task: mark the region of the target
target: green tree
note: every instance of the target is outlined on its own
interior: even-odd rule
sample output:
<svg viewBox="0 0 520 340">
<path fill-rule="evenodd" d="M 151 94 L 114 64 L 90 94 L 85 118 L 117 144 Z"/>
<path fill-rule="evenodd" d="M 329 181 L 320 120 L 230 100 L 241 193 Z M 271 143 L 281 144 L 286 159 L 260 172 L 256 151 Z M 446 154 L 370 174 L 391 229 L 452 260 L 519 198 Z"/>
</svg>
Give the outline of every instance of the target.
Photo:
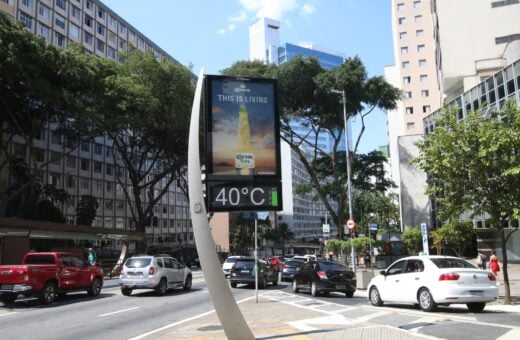
<svg viewBox="0 0 520 340">
<path fill-rule="evenodd" d="M 105 59 L 90 57 L 89 61 L 99 80 L 99 88 L 96 94 L 96 115 L 92 123 L 103 132 L 113 141 L 113 168 L 117 181 L 122 187 L 127 200 L 136 202 L 129 207 L 136 230 L 144 233 L 146 227 L 153 219 L 154 208 L 175 181 L 181 184 L 187 161 L 187 147 L 189 117 L 194 90 L 191 73 L 182 66 L 166 61 L 158 61 L 152 53 L 145 53 L 132 49 L 128 54 L 122 54 L 122 64 L 117 64 Z M 125 182 L 126 177 L 130 183 L 131 192 Z"/>
<path fill-rule="evenodd" d="M 402 234 L 401 238 L 404 243 L 407 250 L 409 254 L 414 255 L 416 255 L 422 248 L 422 234 L 419 228 L 417 227 L 406 228 L 405 230 Z"/>
<path fill-rule="evenodd" d="M 430 179 L 428 183 L 427 193 L 435 198 L 439 204 L 439 217 L 441 221 L 457 220 L 464 213 L 469 213 L 470 218 L 487 213 L 491 227 L 497 230 L 500 236 L 500 243 L 502 251 L 503 270 L 505 289 L 505 303 L 510 303 L 510 291 L 507 267 L 507 242 L 512 233 L 506 235 L 504 227 L 511 220 L 518 219 L 520 215 L 518 204 L 520 200 L 520 172 L 517 172 L 520 162 L 520 109 L 509 101 L 500 112 L 492 111 L 485 114 L 479 111 L 469 113 L 461 120 L 457 120 L 457 111 L 455 107 L 445 108 L 435 122 L 435 129 L 418 144 L 420 153 L 415 162 L 422 170 L 428 173 Z"/>
<path fill-rule="evenodd" d="M 277 79 L 280 103 L 282 139 L 288 143 L 292 151 L 296 153 L 310 176 L 310 183 L 299 188 L 300 192 L 309 192 L 312 188 L 317 196 L 324 204 L 333 220 L 340 227 L 343 223 L 342 211 L 346 211 L 346 173 L 344 145 L 341 145 L 344 133 L 343 106 L 339 97 L 331 90 L 344 90 L 346 95 L 346 118 L 358 117 L 361 122 L 361 131 L 356 140 L 353 154 L 355 154 L 365 128 L 365 117 L 377 108 L 386 109 L 394 108 L 401 92 L 389 84 L 381 77 L 369 77 L 359 57 L 349 58 L 340 66 L 332 70 L 324 70 L 315 58 L 296 57 L 280 66 L 267 66 L 263 68 L 256 62 L 238 62 L 222 72 L 227 75 L 264 77 Z M 333 152 L 329 153 L 322 149 L 317 141 L 320 134 L 329 133 L 333 138 Z M 296 119 L 306 125 L 312 132 L 312 138 L 308 135 L 302 135 L 300 131 L 292 128 L 290 122 Z M 338 239 L 343 237 L 343 228 L 338 228 Z M 334 208 L 333 202 L 338 202 L 338 209 Z M 302 147 L 311 150 L 310 155 Z"/>
<path fill-rule="evenodd" d="M 91 226 L 93 221 L 96 216 L 97 210 L 99 207 L 99 203 L 95 197 L 91 195 L 82 195 L 77 207 L 76 210 L 77 217 L 76 222 L 78 225 L 82 225 Z"/>
<path fill-rule="evenodd" d="M 446 248 L 454 250 L 458 257 L 463 256 L 465 250 L 471 243 L 476 234 L 471 221 L 460 221 L 450 221 L 446 223 L 441 227 L 432 231 L 433 243 L 436 248 L 439 255 L 442 254 L 442 250 Z"/>
<path fill-rule="evenodd" d="M 282 255 L 286 256 L 285 255 L 285 245 L 288 241 L 293 240 L 295 236 L 291 229 L 290 229 L 288 224 L 283 222 L 279 224 L 277 230 L 276 228 L 276 232 L 278 235 L 278 240 L 281 242 L 282 246 Z"/>
</svg>

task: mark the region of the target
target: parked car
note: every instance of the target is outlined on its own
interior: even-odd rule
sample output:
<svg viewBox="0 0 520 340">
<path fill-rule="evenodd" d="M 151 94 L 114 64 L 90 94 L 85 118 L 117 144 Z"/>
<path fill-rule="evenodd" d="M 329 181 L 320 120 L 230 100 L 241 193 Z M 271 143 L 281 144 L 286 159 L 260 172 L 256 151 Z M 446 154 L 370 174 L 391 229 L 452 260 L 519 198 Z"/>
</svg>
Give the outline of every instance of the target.
<svg viewBox="0 0 520 340">
<path fill-rule="evenodd" d="M 124 264 L 120 276 L 120 283 L 122 295 L 129 296 L 134 289 L 154 289 L 158 295 L 164 295 L 168 289 L 179 288 L 186 290 L 190 290 L 192 286 L 192 271 L 187 267 L 176 259 L 168 255 L 139 255 L 133 256 L 127 259 Z"/>
<path fill-rule="evenodd" d="M 464 259 L 450 256 L 412 256 L 397 260 L 379 275 L 373 278 L 368 285 L 368 298 L 372 305 L 380 306 L 387 302 L 407 303 L 418 304 L 421 309 L 428 312 L 435 310 L 438 305 L 448 306 L 455 303 L 460 304 L 466 304 L 470 312 L 481 312 L 485 307 L 486 303 L 496 300 L 498 296 L 498 289 L 495 276 L 489 271 L 483 271 Z"/>
<path fill-rule="evenodd" d="M 73 254 L 58 252 L 30 252 L 25 255 L 21 265 L 4 265 L 0 266 L 0 300 L 4 303 L 11 303 L 15 301 L 20 293 L 27 297 L 34 295 L 38 297 L 44 304 L 51 304 L 57 297 L 72 291 L 87 291 L 89 296 L 99 296 L 103 285 L 103 272 L 99 267 L 91 265 L 80 257 Z"/>
<path fill-rule="evenodd" d="M 354 272 L 341 263 L 333 261 L 324 260 L 312 261 L 312 260 L 305 263 L 297 273 L 293 276 L 292 287 L 293 291 L 297 293 L 302 289 L 309 289 L 312 296 L 317 296 L 321 294 L 327 295 L 331 292 L 340 292 L 345 293 L 346 297 L 353 297 L 356 287 L 356 280 Z"/>
<path fill-rule="evenodd" d="M 287 281 L 292 281 L 295 274 L 295 273 L 299 271 L 305 262 L 302 260 L 288 260 L 284 263 L 281 276 L 281 280 L 282 282 Z"/>
<path fill-rule="evenodd" d="M 222 266 L 222 269 L 226 278 L 229 278 L 231 269 L 237 259 L 241 258 L 243 256 L 231 256 L 227 257 Z"/>
<path fill-rule="evenodd" d="M 255 285 L 255 274 L 257 271 L 255 265 L 255 258 L 249 257 L 242 257 L 237 259 L 231 269 L 230 276 L 230 281 L 231 287 L 236 288 L 238 284 L 242 283 L 251 285 Z M 258 262 L 258 287 L 261 289 L 265 288 L 268 282 L 272 282 L 273 286 L 278 284 L 278 271 L 271 264 L 266 261 L 259 259 Z"/>
</svg>

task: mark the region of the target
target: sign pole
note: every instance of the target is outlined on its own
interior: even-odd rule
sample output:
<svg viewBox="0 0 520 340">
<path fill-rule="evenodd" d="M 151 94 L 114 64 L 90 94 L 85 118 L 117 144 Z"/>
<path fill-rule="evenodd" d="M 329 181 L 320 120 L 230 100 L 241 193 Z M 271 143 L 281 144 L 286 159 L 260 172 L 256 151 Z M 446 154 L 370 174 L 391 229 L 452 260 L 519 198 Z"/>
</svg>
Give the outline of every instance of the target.
<svg viewBox="0 0 520 340">
<path fill-rule="evenodd" d="M 227 281 L 222 273 L 221 266 L 216 251 L 216 246 L 211 234 L 203 194 L 201 179 L 201 171 L 199 153 L 199 126 L 200 106 L 204 69 L 201 69 L 197 83 L 192 109 L 189 134 L 188 155 L 188 176 L 190 208 L 195 241 L 204 275 L 206 280 L 209 293 L 213 301 L 214 307 L 228 339 L 236 340 L 249 339 L 253 340 L 255 337 L 238 307 Z"/>
</svg>

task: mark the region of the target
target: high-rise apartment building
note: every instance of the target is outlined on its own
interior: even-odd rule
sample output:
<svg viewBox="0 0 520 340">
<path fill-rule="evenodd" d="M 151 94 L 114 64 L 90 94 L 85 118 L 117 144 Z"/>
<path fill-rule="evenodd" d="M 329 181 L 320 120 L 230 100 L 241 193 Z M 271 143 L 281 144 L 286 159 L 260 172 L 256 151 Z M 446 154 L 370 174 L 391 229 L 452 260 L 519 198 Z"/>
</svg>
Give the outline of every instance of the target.
<svg viewBox="0 0 520 340">
<path fill-rule="evenodd" d="M 314 194 L 296 195 L 292 190 L 302 183 L 308 183 L 310 179 L 309 175 L 295 152 L 291 150 L 288 144 L 282 140 L 281 146 L 282 170 L 282 186 L 284 201 L 284 210 L 278 213 L 278 223 L 287 223 L 297 239 L 323 238 L 322 222 L 327 218 L 327 212 L 322 202 L 314 200 Z M 323 68 L 330 69 L 340 66 L 344 61 L 344 57 L 341 53 L 323 49 L 314 45 L 302 46 L 289 43 L 280 43 L 280 22 L 269 18 L 261 18 L 250 26 L 249 30 L 250 60 L 260 60 L 267 63 L 282 64 L 298 56 L 304 57 L 315 57 Z M 315 135 L 301 120 L 295 119 L 290 122 L 292 129 L 306 136 L 314 143 Z M 327 134 L 321 134 L 317 139 L 320 148 L 328 152 L 332 152 L 332 137 Z M 336 221 L 327 220 L 331 226 L 331 236 L 336 234 Z M 350 132 L 350 122 L 348 126 Z"/>
<path fill-rule="evenodd" d="M 392 178 L 399 188 L 402 228 L 417 226 L 424 222 L 433 227 L 433 208 L 429 200 L 424 194 L 426 186 L 426 175 L 410 166 L 409 162 L 418 152 L 414 142 L 420 139 L 428 128 L 422 121 L 429 122 L 427 118 L 444 104 L 453 101 L 491 75 L 515 61 L 519 57 L 520 35 L 520 3 L 516 1 L 460 0 L 455 1 L 443 0 L 392 0 L 392 23 L 395 65 L 385 68 L 385 74 L 388 81 L 403 91 L 403 99 L 399 102 L 396 110 L 389 111 L 387 116 L 390 150 L 390 158 Z"/>
<path fill-rule="evenodd" d="M 123 168 L 114 166 L 121 163 L 119 156 L 114 150 L 111 140 L 105 136 L 98 136 L 93 142 L 85 143 L 70 153 L 63 136 L 56 132 L 53 124 L 48 123 L 34 142 L 36 150 L 36 161 L 45 165 L 40 177 L 41 184 L 52 184 L 69 192 L 70 200 L 61 208 L 68 224 L 74 224 L 76 220 L 76 207 L 82 195 L 90 194 L 96 197 L 100 205 L 93 226 L 116 231 L 135 230 L 131 216 L 130 207 L 135 202 L 126 200 L 123 186 L 118 183 L 116 177 L 122 178 L 125 186 L 131 191 L 131 186 Z M 48 43 L 64 48 L 73 42 L 80 44 L 84 47 L 87 53 L 119 61 L 119 53 L 132 46 L 140 50 L 153 53 L 157 59 L 167 59 L 178 64 L 176 60 L 100 1 L 96 0 L 0 0 L 0 10 L 22 23 L 27 30 L 42 37 Z M 194 242 L 189 207 L 187 198 L 175 183 L 154 207 L 154 217 L 146 231 L 149 245 L 174 246 L 192 246 Z M 14 141 L 10 146 L 11 152 L 28 157 L 22 141 Z M 161 188 L 159 183 L 157 189 Z"/>
</svg>

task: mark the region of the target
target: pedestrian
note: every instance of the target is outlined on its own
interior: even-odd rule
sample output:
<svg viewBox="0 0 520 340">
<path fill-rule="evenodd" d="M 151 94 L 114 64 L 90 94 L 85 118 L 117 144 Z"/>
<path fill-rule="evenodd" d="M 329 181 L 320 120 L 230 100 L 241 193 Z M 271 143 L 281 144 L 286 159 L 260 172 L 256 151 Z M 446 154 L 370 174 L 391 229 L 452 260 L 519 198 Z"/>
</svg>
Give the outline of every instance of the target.
<svg viewBox="0 0 520 340">
<path fill-rule="evenodd" d="M 485 270 L 487 267 L 487 256 L 480 251 L 478 254 L 477 259 L 477 265 L 483 270 Z"/>
<path fill-rule="evenodd" d="M 92 248 L 89 248 L 88 260 L 89 264 L 93 266 L 96 265 L 96 261 L 97 257 L 96 254 Z"/>
<path fill-rule="evenodd" d="M 491 271 L 492 271 L 495 276 L 497 280 L 497 284 L 499 284 L 498 279 L 498 272 L 500 271 L 500 267 L 497 255 L 496 256 L 496 251 L 492 251 L 492 255 L 490 257 L 490 262 L 489 266 Z"/>
<path fill-rule="evenodd" d="M 371 257 L 370 253 L 366 252 L 368 253 L 365 253 L 364 260 L 365 264 L 365 268 L 371 268 Z"/>
</svg>

